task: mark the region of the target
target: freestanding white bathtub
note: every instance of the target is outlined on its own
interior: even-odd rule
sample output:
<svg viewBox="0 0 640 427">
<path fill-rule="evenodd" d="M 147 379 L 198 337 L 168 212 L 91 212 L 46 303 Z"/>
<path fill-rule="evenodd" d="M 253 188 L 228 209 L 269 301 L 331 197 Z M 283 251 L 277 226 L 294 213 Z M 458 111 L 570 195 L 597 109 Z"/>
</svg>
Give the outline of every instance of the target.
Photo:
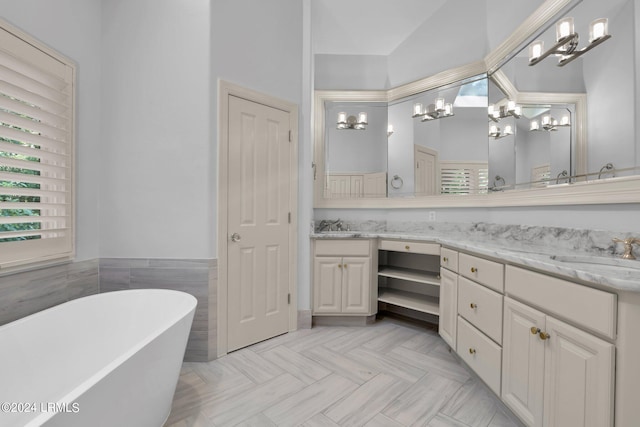
<svg viewBox="0 0 640 427">
<path fill-rule="evenodd" d="M 180 291 L 145 289 L 105 293 L 74 300 L 26 317 L 0 327 L 0 426 L 21 426 L 73 427 L 102 426 L 161 427 L 169 414 L 196 305 L 196 298 Z"/>
</svg>

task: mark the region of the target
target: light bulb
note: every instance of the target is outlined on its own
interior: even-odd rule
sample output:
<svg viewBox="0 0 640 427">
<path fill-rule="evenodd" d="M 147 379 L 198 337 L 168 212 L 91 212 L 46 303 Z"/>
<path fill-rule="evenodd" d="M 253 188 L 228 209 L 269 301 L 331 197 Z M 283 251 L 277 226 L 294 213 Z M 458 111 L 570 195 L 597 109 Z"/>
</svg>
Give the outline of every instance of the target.
<svg viewBox="0 0 640 427">
<path fill-rule="evenodd" d="M 560 41 L 562 39 L 574 34 L 574 21 L 572 17 L 568 17 L 559 21 L 556 25 L 556 41 Z"/>
<path fill-rule="evenodd" d="M 593 21 L 590 25 L 590 37 L 589 39 L 590 43 L 608 35 L 608 18 L 601 18 Z"/>
<path fill-rule="evenodd" d="M 337 123 L 340 124 L 346 124 L 347 118 L 347 114 L 344 112 L 339 112 L 338 114 L 338 118 Z"/>
<path fill-rule="evenodd" d="M 561 118 L 561 125 L 565 126 L 569 126 L 570 124 L 570 117 L 567 115 L 566 115 Z"/>
<path fill-rule="evenodd" d="M 444 108 L 445 112 L 445 116 L 449 116 L 453 115 L 453 107 L 451 103 L 447 103 Z"/>
<path fill-rule="evenodd" d="M 414 104 L 413 115 L 414 117 L 423 115 L 423 107 L 422 103 L 416 103 Z"/>
<path fill-rule="evenodd" d="M 358 116 L 358 124 L 367 124 L 367 113 L 365 112 L 360 112 Z"/>
<path fill-rule="evenodd" d="M 445 106 L 445 102 L 444 98 L 438 98 L 435 100 L 436 110 L 439 111 L 444 110 Z"/>
<path fill-rule="evenodd" d="M 532 120 L 530 123 L 530 131 L 535 131 L 539 130 L 539 122 L 536 120 Z"/>
<path fill-rule="evenodd" d="M 542 55 L 544 48 L 544 42 L 540 40 L 539 41 L 535 41 L 529 48 L 529 61 L 531 62 L 537 59 Z"/>
</svg>

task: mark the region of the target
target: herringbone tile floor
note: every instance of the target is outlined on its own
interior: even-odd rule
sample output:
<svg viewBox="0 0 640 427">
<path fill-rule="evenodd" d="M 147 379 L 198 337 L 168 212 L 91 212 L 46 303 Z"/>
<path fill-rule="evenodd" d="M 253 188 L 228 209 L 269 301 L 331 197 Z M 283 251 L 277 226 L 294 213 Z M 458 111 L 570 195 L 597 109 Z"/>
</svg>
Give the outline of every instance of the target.
<svg viewBox="0 0 640 427">
<path fill-rule="evenodd" d="M 483 384 L 469 373 L 449 351 L 448 347 L 432 327 L 382 317 L 372 325 L 364 327 L 316 327 L 287 334 L 259 343 L 208 363 L 184 363 L 174 399 L 172 411 L 165 427 L 261 426 L 361 426 L 500 427 L 521 425 Z"/>
</svg>

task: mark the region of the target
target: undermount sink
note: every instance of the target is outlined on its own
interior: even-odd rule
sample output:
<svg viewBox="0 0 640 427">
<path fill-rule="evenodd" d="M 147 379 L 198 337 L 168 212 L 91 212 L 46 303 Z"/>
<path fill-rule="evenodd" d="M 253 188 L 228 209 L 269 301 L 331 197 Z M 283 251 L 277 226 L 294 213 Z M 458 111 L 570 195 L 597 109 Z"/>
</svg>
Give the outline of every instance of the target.
<svg viewBox="0 0 640 427">
<path fill-rule="evenodd" d="M 594 264 L 626 268 L 640 270 L 640 260 L 631 260 L 616 258 L 612 258 L 593 256 L 561 256 L 553 255 L 549 257 L 556 261 L 570 263 L 579 263 Z"/>
</svg>

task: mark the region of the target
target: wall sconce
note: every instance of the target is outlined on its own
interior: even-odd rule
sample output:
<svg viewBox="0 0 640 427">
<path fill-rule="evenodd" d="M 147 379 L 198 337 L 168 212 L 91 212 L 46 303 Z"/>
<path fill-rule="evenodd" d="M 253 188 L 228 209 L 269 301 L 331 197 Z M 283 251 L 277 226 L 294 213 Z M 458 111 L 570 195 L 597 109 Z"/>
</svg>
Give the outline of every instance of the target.
<svg viewBox="0 0 640 427">
<path fill-rule="evenodd" d="M 511 125 L 506 125 L 503 132 L 498 126 L 494 125 L 490 125 L 488 137 L 493 137 L 495 139 L 499 139 L 508 136 L 513 135 L 513 130 Z"/>
<path fill-rule="evenodd" d="M 567 127 L 571 126 L 570 119 L 568 115 L 563 116 L 560 122 L 549 115 L 542 116 L 540 123 L 538 120 L 532 120 L 530 123 L 530 131 L 539 131 L 543 130 L 548 131 L 557 131 L 557 127 Z"/>
<path fill-rule="evenodd" d="M 590 30 L 589 45 L 579 50 L 576 50 L 579 43 L 579 37 L 574 28 L 574 21 L 572 17 L 568 17 L 559 21 L 556 25 L 556 43 L 548 50 L 544 52 L 544 42 L 540 40 L 534 42 L 529 48 L 529 66 L 537 64 L 551 54 L 561 56 L 557 66 L 563 66 L 612 37 L 608 33 L 608 18 L 602 18 L 594 20 L 590 25 Z"/>
<path fill-rule="evenodd" d="M 363 112 L 360 112 L 357 117 L 353 115 L 347 116 L 347 113 L 343 112 L 339 112 L 338 115 L 337 125 L 337 129 L 342 130 L 347 129 L 362 130 L 366 128 L 367 123 L 367 113 Z"/>
<path fill-rule="evenodd" d="M 513 101 L 508 101 L 507 105 L 503 105 L 498 108 L 493 104 L 488 106 L 488 116 L 491 120 L 495 122 L 499 122 L 503 118 L 511 116 L 517 119 L 521 117 L 522 112 L 522 108 Z"/>
<path fill-rule="evenodd" d="M 392 124 L 388 124 L 387 129 L 387 136 L 389 137 L 394 133 L 394 129 Z"/>
<path fill-rule="evenodd" d="M 421 103 L 415 103 L 413 109 L 413 113 L 412 117 L 415 118 L 422 117 L 421 121 L 430 121 L 436 119 L 444 118 L 454 116 L 452 103 L 445 103 L 445 98 L 438 98 L 435 100 L 435 104 L 431 104 L 425 109 Z"/>
</svg>

